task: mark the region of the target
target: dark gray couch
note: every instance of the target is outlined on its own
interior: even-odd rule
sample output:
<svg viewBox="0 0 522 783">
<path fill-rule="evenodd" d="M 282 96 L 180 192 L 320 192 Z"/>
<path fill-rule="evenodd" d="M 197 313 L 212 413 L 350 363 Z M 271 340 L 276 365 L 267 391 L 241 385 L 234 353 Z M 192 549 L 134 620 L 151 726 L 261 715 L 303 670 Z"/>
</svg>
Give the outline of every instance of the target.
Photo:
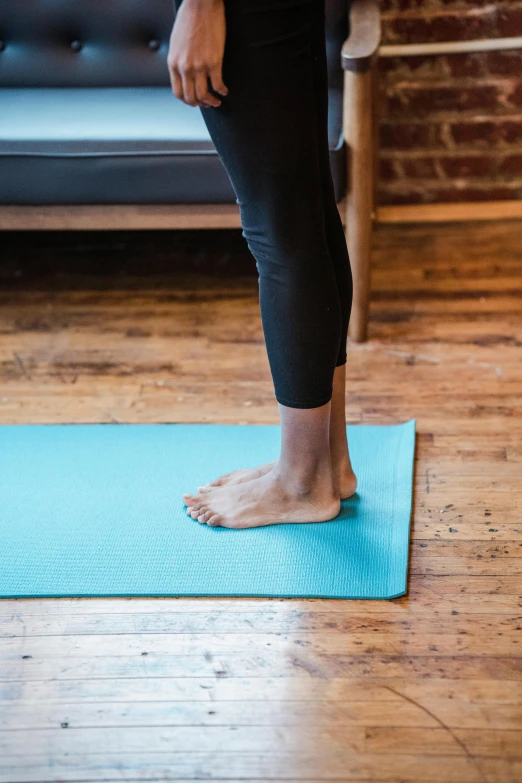
<svg viewBox="0 0 522 783">
<path fill-rule="evenodd" d="M 166 62 L 168 44 L 175 13 L 172 0 L 0 0 L 0 228 L 92 228 L 238 225 L 238 215 L 234 192 L 206 129 L 199 110 L 175 98 L 171 92 Z M 326 0 L 329 77 L 329 131 L 330 155 L 336 194 L 343 216 L 349 222 L 343 202 L 349 188 L 348 144 L 343 127 L 343 99 L 346 117 L 346 84 L 342 68 L 366 73 L 373 54 L 365 43 L 366 32 L 355 46 L 349 34 L 349 0 Z M 375 18 L 375 0 L 352 0 L 363 30 L 369 7 Z M 367 161 L 362 168 L 364 178 L 372 177 Z"/>
<path fill-rule="evenodd" d="M 0 204 L 118 204 L 225 203 L 235 201 L 234 194 L 199 112 L 174 97 L 170 89 L 166 58 L 175 11 L 170 0 L 0 0 L 0 87 Z M 346 183 L 345 147 L 342 132 L 343 75 L 340 58 L 341 46 L 347 36 L 347 9 L 346 0 L 329 0 L 328 34 L 329 38 L 330 96 L 329 134 L 332 166 L 338 200 L 344 196 Z"/>
</svg>

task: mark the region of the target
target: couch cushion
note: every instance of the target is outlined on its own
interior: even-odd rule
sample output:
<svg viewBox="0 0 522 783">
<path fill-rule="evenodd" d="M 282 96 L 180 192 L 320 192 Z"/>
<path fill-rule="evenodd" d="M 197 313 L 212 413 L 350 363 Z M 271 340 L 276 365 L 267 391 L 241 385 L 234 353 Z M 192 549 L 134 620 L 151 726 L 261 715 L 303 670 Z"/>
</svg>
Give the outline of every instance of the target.
<svg viewBox="0 0 522 783">
<path fill-rule="evenodd" d="M 103 88 L 13 88 L 0 90 L 0 204 L 90 204 L 234 203 L 235 195 L 198 109 L 187 105 L 173 96 L 169 87 Z M 330 91 L 329 126 L 330 157 L 337 199 L 342 199 L 345 191 L 345 151 L 342 134 L 342 90 L 333 87 Z"/>
</svg>

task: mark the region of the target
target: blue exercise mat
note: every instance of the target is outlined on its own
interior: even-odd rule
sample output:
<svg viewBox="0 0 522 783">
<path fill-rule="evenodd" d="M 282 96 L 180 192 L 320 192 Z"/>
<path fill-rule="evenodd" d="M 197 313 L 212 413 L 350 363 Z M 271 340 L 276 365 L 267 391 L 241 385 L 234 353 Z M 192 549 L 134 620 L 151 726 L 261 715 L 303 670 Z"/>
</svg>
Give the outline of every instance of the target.
<svg viewBox="0 0 522 783">
<path fill-rule="evenodd" d="M 415 434 L 415 420 L 397 426 L 357 425 L 348 427 L 350 449 L 359 484 L 357 495 L 343 503 L 340 515 L 330 522 L 274 525 L 256 529 L 234 530 L 204 526 L 188 517 L 181 496 L 225 472 L 270 461 L 278 456 L 280 433 L 279 426 L 244 426 L 201 424 L 121 424 L 0 425 L 0 597 L 157 596 L 248 596 L 388 599 L 406 593 Z"/>
</svg>

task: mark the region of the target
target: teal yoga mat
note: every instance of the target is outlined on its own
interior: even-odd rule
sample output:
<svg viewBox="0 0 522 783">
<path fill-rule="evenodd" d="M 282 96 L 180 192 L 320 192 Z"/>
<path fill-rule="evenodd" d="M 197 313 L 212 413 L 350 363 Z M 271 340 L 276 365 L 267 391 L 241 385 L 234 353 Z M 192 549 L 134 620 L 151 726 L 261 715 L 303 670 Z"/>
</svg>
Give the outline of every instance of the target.
<svg viewBox="0 0 522 783">
<path fill-rule="evenodd" d="M 119 424 L 0 425 L 0 597 L 123 596 L 245 596 L 357 598 L 394 598 L 406 592 L 415 430 L 414 420 L 397 426 L 349 425 L 348 438 L 360 489 L 352 499 L 343 502 L 338 518 L 326 523 L 286 524 L 239 531 L 201 525 L 187 516 L 180 496 L 224 472 L 269 461 L 278 455 L 280 432 L 277 426 L 245 426 L 200 424 Z"/>
</svg>

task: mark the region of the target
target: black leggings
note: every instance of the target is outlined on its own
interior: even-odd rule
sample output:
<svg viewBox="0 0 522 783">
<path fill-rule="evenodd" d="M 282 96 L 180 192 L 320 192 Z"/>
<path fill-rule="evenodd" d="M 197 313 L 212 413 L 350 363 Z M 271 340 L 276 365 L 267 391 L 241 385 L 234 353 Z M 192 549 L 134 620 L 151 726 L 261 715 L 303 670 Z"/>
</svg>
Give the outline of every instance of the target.
<svg viewBox="0 0 522 783">
<path fill-rule="evenodd" d="M 223 65 L 223 81 L 230 90 L 219 107 L 199 108 L 230 180 L 240 209 L 242 232 L 255 259 L 259 278 L 259 293 L 262 324 L 277 402 L 293 408 L 312 408 L 326 404 L 331 399 L 334 368 L 346 363 L 346 342 L 352 299 L 352 278 L 343 227 L 336 204 L 330 167 L 327 126 L 328 112 L 328 88 L 325 31 L 325 0 L 225 0 L 227 32 Z"/>
</svg>

